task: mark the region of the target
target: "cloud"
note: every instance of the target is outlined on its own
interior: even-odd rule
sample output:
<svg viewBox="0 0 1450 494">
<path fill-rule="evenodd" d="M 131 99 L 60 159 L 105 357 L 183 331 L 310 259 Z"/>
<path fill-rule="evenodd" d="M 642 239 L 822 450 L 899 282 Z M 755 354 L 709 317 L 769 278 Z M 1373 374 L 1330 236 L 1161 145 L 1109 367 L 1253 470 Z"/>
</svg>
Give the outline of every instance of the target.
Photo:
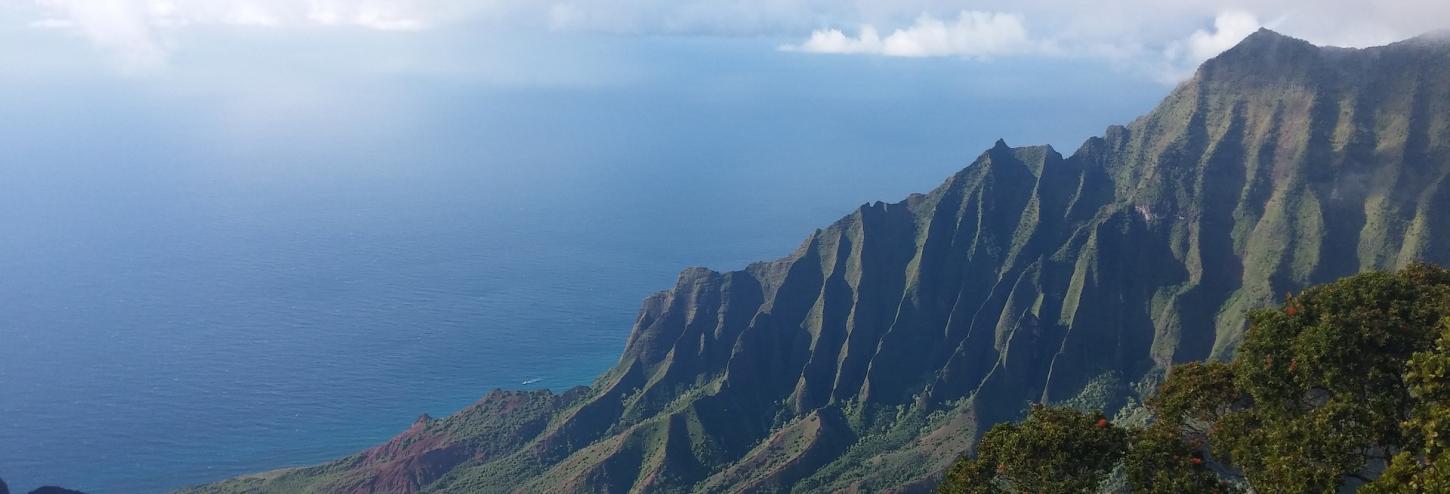
<svg viewBox="0 0 1450 494">
<path fill-rule="evenodd" d="M 898 29 L 883 37 L 874 25 L 863 25 L 854 37 L 838 29 L 817 29 L 802 43 L 781 45 L 783 51 L 830 54 L 864 54 L 903 57 L 949 57 L 986 58 L 1017 55 L 1050 56 L 1100 59 L 1141 73 L 1166 83 L 1174 83 L 1190 76 L 1198 65 L 1230 48 L 1266 24 L 1250 11 L 1228 10 L 1214 16 L 1211 27 L 1197 29 L 1185 37 L 1168 40 L 1156 51 L 1136 42 L 1096 42 L 1072 32 L 1057 34 L 1053 37 L 1035 37 L 1029 34 L 1024 16 L 1016 14 L 970 11 L 961 11 L 954 22 L 945 22 L 926 14 L 919 16 L 911 26 Z"/>
<path fill-rule="evenodd" d="M 527 23 L 534 19 L 550 28 L 621 34 L 743 35 L 781 37 L 799 46 L 817 33 L 834 38 L 830 31 L 841 31 L 840 39 L 863 41 L 858 26 L 871 26 L 883 40 L 896 31 L 912 31 L 922 18 L 939 20 L 950 30 L 962 11 L 985 13 L 1009 12 L 1041 39 L 1064 39 L 1066 47 L 1084 47 L 1092 45 L 1143 46 L 1159 52 L 1167 42 L 1182 40 L 1198 30 L 1213 31 L 1215 18 L 1224 13 L 1244 13 L 1263 19 L 1283 20 L 1282 31 L 1314 42 L 1362 46 L 1450 27 L 1450 3 L 1443 0 L 1212 0 L 1101 0 L 1093 2 L 1064 2 L 1057 0 L 536 0 L 532 1 L 484 0 L 469 3 L 478 7 L 475 12 L 509 11 L 511 23 Z"/>
<path fill-rule="evenodd" d="M 122 0 L 49 0 L 38 3 L 43 7 L 48 8 L 55 17 L 46 19 L 46 28 L 57 29 L 74 29 L 98 45 L 102 46 L 118 55 L 118 65 L 125 71 L 141 70 L 161 65 L 166 57 L 166 50 L 152 32 L 147 14 L 155 10 L 155 6 L 148 6 L 137 2 Z"/>
<path fill-rule="evenodd" d="M 77 32 L 104 50 L 113 54 L 118 66 L 126 72 L 142 71 L 165 65 L 172 51 L 171 33 L 176 30 L 223 26 L 264 28 L 301 27 L 345 27 L 384 31 L 412 31 L 424 29 L 430 24 L 429 12 L 443 10 L 443 1 L 354 0 L 36 0 L 35 4 L 45 17 L 30 23 L 32 27 Z"/>
<path fill-rule="evenodd" d="M 433 10 L 441 10 L 454 2 L 434 0 L 113 0 L 37 0 L 36 4 L 56 18 L 79 22 L 108 21 L 124 18 L 152 29 L 213 25 L 276 27 L 341 26 L 386 30 L 419 29 L 427 26 Z"/>
<path fill-rule="evenodd" d="M 164 65 L 188 38 L 177 33 L 214 27 L 267 29 L 293 36 L 307 29 L 353 29 L 361 31 L 411 32 L 446 29 L 564 34 L 583 33 L 638 35 L 758 37 L 794 52 L 916 57 L 990 58 L 1018 56 L 1078 57 L 1099 60 L 1161 78 L 1181 77 L 1184 72 L 1265 22 L 1280 32 L 1321 44 L 1369 46 L 1449 27 L 1450 2 L 1439 0 L 1183 0 L 1108 0 L 1066 3 L 1055 0 L 465 0 L 32 0 L 19 23 L 49 32 L 67 32 L 82 35 L 132 69 Z"/>
<path fill-rule="evenodd" d="M 815 30 L 809 39 L 798 45 L 784 45 L 780 48 L 785 51 L 797 51 L 813 53 L 852 54 L 872 53 L 880 54 L 884 48 L 880 37 L 873 26 L 867 25 L 861 28 L 859 36 L 854 38 L 846 35 L 839 29 Z"/>
<path fill-rule="evenodd" d="M 1197 30 L 1183 42 L 1170 45 L 1169 54 L 1176 56 L 1180 50 L 1186 50 L 1185 56 L 1190 63 L 1196 64 L 1213 57 L 1232 47 L 1254 32 L 1264 26 L 1254 14 L 1248 12 L 1235 10 L 1222 13 L 1215 17 L 1213 31 Z"/>
<path fill-rule="evenodd" d="M 359 9 L 352 18 L 353 25 L 383 31 L 414 31 L 426 28 L 426 22 L 418 18 L 398 15 L 385 8 L 374 7 Z"/>
<path fill-rule="evenodd" d="M 281 20 L 268 10 L 258 5 L 249 3 L 244 3 L 234 7 L 220 20 L 224 23 L 245 26 L 277 27 L 281 25 Z"/>
<path fill-rule="evenodd" d="M 1029 38 L 1023 19 L 1020 15 L 989 12 L 961 11 L 954 22 L 948 23 L 926 14 L 920 15 L 912 26 L 894 31 L 883 39 L 874 26 L 864 25 L 854 38 L 837 29 L 815 30 L 807 40 L 797 45 L 784 45 L 783 50 L 814 53 L 855 54 L 871 54 L 907 57 L 956 56 L 978 58 L 1036 52 L 1043 47 Z"/>
<path fill-rule="evenodd" d="M 1253 13 L 1232 9 L 1215 15 L 1212 28 L 1196 30 L 1185 37 L 1168 41 L 1159 54 L 1136 44 L 1086 43 L 1069 35 L 1052 38 L 1035 38 L 1029 34 L 1024 16 L 1017 14 L 971 11 L 961 11 L 954 21 L 946 22 L 926 14 L 919 16 L 912 25 L 895 30 L 883 37 L 874 25 L 863 25 L 854 37 L 838 29 L 817 29 L 802 43 L 782 45 L 780 50 L 807 53 L 838 54 L 863 54 L 902 57 L 949 57 L 986 58 L 1017 55 L 1056 56 L 1103 59 L 1142 72 L 1155 79 L 1170 83 L 1185 79 L 1202 62 L 1230 48 L 1265 25 Z"/>
<path fill-rule="evenodd" d="M 1230 10 L 1218 14 L 1214 19 L 1212 29 L 1198 29 L 1186 37 L 1168 42 L 1159 54 L 1147 53 L 1133 53 L 1133 63 L 1136 68 L 1153 78 L 1165 83 L 1175 83 L 1190 77 L 1201 63 L 1231 48 L 1262 27 L 1272 27 L 1279 22 L 1263 23 L 1254 13 L 1238 10 Z"/>
<path fill-rule="evenodd" d="M 1283 19 L 1265 23 L 1254 13 L 1242 10 L 1227 10 L 1214 16 L 1211 27 L 1198 29 L 1185 37 L 1166 42 L 1160 53 L 1137 53 L 1133 66 L 1148 76 L 1164 83 L 1172 84 L 1189 78 L 1197 69 L 1199 65 L 1231 48 L 1261 28 L 1277 28 Z"/>
<path fill-rule="evenodd" d="M 29 26 L 42 29 L 65 29 L 73 27 L 74 23 L 65 19 L 46 18 L 30 22 Z"/>
</svg>

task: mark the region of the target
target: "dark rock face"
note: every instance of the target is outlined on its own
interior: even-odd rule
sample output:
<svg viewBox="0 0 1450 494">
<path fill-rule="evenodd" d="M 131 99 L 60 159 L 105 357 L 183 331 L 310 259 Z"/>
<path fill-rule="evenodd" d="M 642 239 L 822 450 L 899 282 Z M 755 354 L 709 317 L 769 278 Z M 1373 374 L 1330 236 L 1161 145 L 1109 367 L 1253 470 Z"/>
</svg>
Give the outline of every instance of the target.
<svg viewBox="0 0 1450 494">
<path fill-rule="evenodd" d="M 326 492 L 624 492 L 923 491 L 987 426 L 1020 417 L 1030 402 L 1070 402 L 1112 411 L 1171 363 L 1227 356 L 1243 334 L 1243 312 L 1306 286 L 1366 270 L 1395 268 L 1414 260 L 1450 261 L 1450 42 L 1428 37 L 1365 50 L 1329 49 L 1262 30 L 1208 63 L 1152 112 L 1125 126 L 1114 126 L 1067 157 L 1048 147 L 1011 148 L 1001 141 L 935 190 L 893 204 L 873 203 L 810 236 L 793 255 L 725 274 L 697 268 L 684 270 L 674 288 L 646 299 L 619 364 L 590 387 L 559 396 L 531 395 L 530 421 L 489 404 L 413 428 L 391 442 L 350 458 L 266 480 L 234 480 L 201 491 L 279 492 L 307 485 Z M 462 431 L 439 440 L 439 429 Z M 484 403 L 519 394 L 495 393 Z"/>
<path fill-rule="evenodd" d="M 83 492 L 52 486 L 44 486 L 31 491 L 30 494 L 85 494 Z"/>
</svg>

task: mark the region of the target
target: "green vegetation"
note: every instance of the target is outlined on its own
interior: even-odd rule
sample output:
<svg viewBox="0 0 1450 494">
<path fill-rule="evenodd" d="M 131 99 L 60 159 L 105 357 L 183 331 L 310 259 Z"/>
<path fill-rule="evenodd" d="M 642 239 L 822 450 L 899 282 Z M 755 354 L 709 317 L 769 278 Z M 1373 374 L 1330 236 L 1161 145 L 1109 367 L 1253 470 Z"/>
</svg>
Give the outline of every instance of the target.
<svg viewBox="0 0 1450 494">
<path fill-rule="evenodd" d="M 1389 466 L 1376 481 L 1367 486 L 1366 491 L 1372 493 L 1427 492 L 1450 492 L 1450 425 L 1450 318 L 1442 322 L 1442 332 L 1433 350 L 1418 352 L 1411 358 L 1405 376 L 1414 404 L 1408 419 L 1403 422 L 1405 447 L 1392 458 Z"/>
<path fill-rule="evenodd" d="M 1108 419 L 1100 413 L 1086 413 L 1063 407 L 1034 406 L 1021 424 L 997 424 L 985 435 L 975 458 L 964 458 L 950 469 L 939 492 L 943 494 L 1034 493 L 1051 494 L 1070 494 L 1092 491 L 1102 482 L 1127 449 L 1128 436 L 1125 430 L 1112 426 Z"/>
<path fill-rule="evenodd" d="M 1037 407 L 1021 425 L 999 425 L 986 435 L 975 458 L 962 458 L 951 470 L 939 492 L 1092 492 L 1119 461 L 1129 490 L 1136 493 L 1221 493 L 1234 490 L 1238 476 L 1256 492 L 1335 493 L 1348 486 L 1374 493 L 1450 492 L 1450 367 L 1450 271 L 1417 263 L 1396 273 L 1366 273 L 1306 290 L 1275 309 L 1253 310 L 1244 342 L 1230 363 L 1190 363 L 1174 368 L 1147 404 L 1156 421 L 1147 427 L 1130 431 L 1092 424 L 1089 416 L 1065 407 Z M 1109 438 L 1128 436 L 1126 452 Z"/>
</svg>

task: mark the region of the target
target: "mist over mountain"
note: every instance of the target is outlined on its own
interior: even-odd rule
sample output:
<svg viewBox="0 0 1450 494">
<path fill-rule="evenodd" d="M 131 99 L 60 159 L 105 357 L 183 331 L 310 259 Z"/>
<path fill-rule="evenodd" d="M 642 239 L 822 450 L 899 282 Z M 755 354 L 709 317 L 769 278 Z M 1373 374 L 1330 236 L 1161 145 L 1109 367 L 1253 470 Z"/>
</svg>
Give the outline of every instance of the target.
<svg viewBox="0 0 1450 494">
<path fill-rule="evenodd" d="M 452 417 L 425 417 L 389 442 L 331 463 L 234 479 L 187 492 L 923 492 L 934 486 L 945 468 L 994 423 L 1019 419 L 1032 402 L 1071 403 L 1112 412 L 1133 404 L 1173 363 L 1229 356 L 1243 335 L 1245 312 L 1297 290 L 1363 271 L 1396 268 L 1418 260 L 1450 264 L 1450 43 L 1435 34 L 1368 49 L 1323 48 L 1263 29 L 1202 66 L 1152 111 L 1125 126 L 1114 126 L 1066 156 L 1048 146 L 1012 147 L 1001 140 L 936 189 L 895 203 L 870 203 L 811 235 L 790 256 L 725 274 L 697 267 L 683 271 L 674 287 L 645 299 L 619 363 L 591 385 L 560 393 L 497 390 Z"/>
</svg>

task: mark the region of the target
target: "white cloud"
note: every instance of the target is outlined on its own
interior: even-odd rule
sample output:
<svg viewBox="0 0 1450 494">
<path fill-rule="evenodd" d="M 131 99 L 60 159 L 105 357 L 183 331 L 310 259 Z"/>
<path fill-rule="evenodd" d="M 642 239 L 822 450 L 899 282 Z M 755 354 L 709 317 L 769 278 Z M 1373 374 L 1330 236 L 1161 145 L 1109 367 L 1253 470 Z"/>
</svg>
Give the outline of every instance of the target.
<svg viewBox="0 0 1450 494">
<path fill-rule="evenodd" d="M 1263 26 L 1258 17 L 1248 11 L 1232 10 L 1215 15 L 1212 28 L 1196 30 L 1186 37 L 1168 41 L 1160 53 L 1155 53 L 1136 43 L 1083 43 L 1070 36 L 1036 38 L 1029 34 L 1024 16 L 1016 14 L 969 11 L 960 11 L 955 21 L 946 22 L 924 13 L 910 26 L 898 29 L 883 37 L 874 25 L 863 25 L 854 37 L 838 29 L 817 29 L 803 43 L 782 45 L 781 50 L 811 53 L 840 54 L 865 54 L 904 57 L 949 57 L 984 58 L 1015 55 L 1064 56 L 1102 59 L 1143 72 L 1149 76 L 1170 83 L 1187 78 L 1198 64 L 1228 49 Z"/>
<path fill-rule="evenodd" d="M 56 16 L 47 28 L 73 28 L 95 43 L 117 53 L 119 66 L 126 71 L 144 70 L 165 63 L 166 51 L 160 41 L 153 35 L 148 17 L 151 7 L 140 2 L 124 0 L 48 0 L 39 3 Z"/>
<path fill-rule="evenodd" d="M 344 26 L 385 30 L 416 29 L 426 26 L 433 10 L 440 10 L 452 3 L 440 0 L 130 0 L 35 0 L 38 5 L 61 19 L 83 22 L 123 17 L 138 21 L 151 29 L 203 25 L 231 25 L 273 27 L 326 26 Z"/>
<path fill-rule="evenodd" d="M 74 23 L 68 20 L 64 19 L 47 18 L 33 21 L 28 24 L 32 27 L 43 29 L 65 29 L 73 27 Z"/>
<path fill-rule="evenodd" d="M 1179 77 L 1199 61 L 1231 45 L 1266 19 L 1278 31 L 1322 44 L 1369 46 L 1450 26 L 1450 2 L 1443 0 L 1181 0 L 1104 0 L 1093 2 L 1063 2 L 1056 0 L 337 0 L 34 0 L 19 24 L 49 31 L 80 33 L 131 68 L 164 65 L 174 50 L 182 47 L 180 31 L 220 26 L 275 29 L 283 33 L 303 29 L 340 28 L 382 31 L 418 31 L 443 28 L 478 30 L 609 33 L 625 35 L 720 36 L 754 36 L 785 43 L 784 48 L 804 53 L 868 54 L 882 56 L 989 58 L 1015 56 L 1062 56 L 1096 59 L 1164 78 Z"/>
<path fill-rule="evenodd" d="M 362 27 L 385 31 L 413 31 L 420 30 L 426 27 L 426 22 L 418 18 L 401 13 L 382 5 L 360 7 L 352 17 L 353 24 Z"/>
<path fill-rule="evenodd" d="M 1030 39 L 1022 17 L 1014 14 L 970 11 L 961 11 L 954 22 L 948 23 L 926 14 L 920 15 L 912 26 L 894 31 L 883 39 L 874 26 L 864 25 L 856 37 L 849 36 L 837 29 L 815 30 L 803 44 L 782 46 L 785 50 L 815 53 L 856 54 L 873 54 L 908 57 L 953 56 L 980 58 L 1042 51 L 1043 46 Z"/>
<path fill-rule="evenodd" d="M 280 19 L 263 7 L 249 3 L 243 3 L 232 8 L 222 19 L 224 23 L 246 26 L 278 27 L 281 23 Z"/>
<path fill-rule="evenodd" d="M 883 44 L 874 26 L 867 25 L 862 27 L 857 37 L 851 37 L 836 29 L 817 30 L 813 32 L 809 39 L 798 45 L 785 45 L 780 48 L 786 51 L 796 51 L 816 53 L 852 54 L 873 53 L 877 54 L 881 53 Z"/>
<path fill-rule="evenodd" d="M 954 22 L 945 22 L 926 14 L 920 15 L 911 26 L 898 29 L 883 37 L 875 25 L 866 24 L 853 36 L 839 29 L 816 29 L 803 43 L 782 45 L 781 50 L 811 53 L 842 54 L 866 54 L 905 57 L 947 57 L 985 58 L 1016 55 L 1053 56 L 1100 59 L 1167 83 L 1174 83 L 1190 76 L 1198 65 L 1230 48 L 1266 24 L 1250 11 L 1228 10 L 1214 15 L 1211 27 L 1197 29 L 1186 36 L 1161 42 L 1157 50 L 1145 45 L 1141 38 L 1123 34 L 1120 41 L 1102 40 L 1070 29 L 1038 37 L 1029 34 L 1025 17 L 1019 14 L 962 11 Z"/>
<path fill-rule="evenodd" d="M 384 31 L 411 31 L 427 28 L 429 11 L 444 10 L 443 1 L 365 0 L 350 1 L 342 0 L 36 0 L 36 4 L 46 17 L 30 23 L 32 27 L 74 31 L 90 40 L 99 47 L 114 54 L 118 65 L 125 71 L 139 71 L 165 65 L 171 52 L 170 31 L 185 28 L 202 28 L 207 26 L 276 27 L 347 27 Z"/>
<path fill-rule="evenodd" d="M 1232 47 L 1254 32 L 1264 26 L 1254 14 L 1243 11 L 1230 11 L 1219 14 L 1214 21 L 1213 31 L 1198 30 L 1188 37 L 1185 43 L 1171 45 L 1170 50 L 1175 51 L 1186 46 L 1186 55 L 1191 63 L 1196 64 L 1213 57 Z"/>
<path fill-rule="evenodd" d="M 1156 79 L 1166 83 L 1174 83 L 1189 77 L 1201 63 L 1231 48 L 1248 36 L 1263 27 L 1272 27 L 1278 22 L 1267 24 L 1261 22 L 1257 16 L 1247 11 L 1233 10 L 1219 13 L 1214 19 L 1212 29 L 1199 29 L 1184 38 L 1168 42 L 1162 51 L 1161 56 L 1155 57 L 1150 53 L 1137 53 L 1137 67 Z"/>
<path fill-rule="evenodd" d="M 527 22 L 534 17 L 545 25 L 566 15 L 567 23 L 556 23 L 551 27 L 624 34 L 718 34 L 784 36 L 802 44 L 815 32 L 843 31 L 841 36 L 861 40 L 846 29 L 872 25 L 883 40 L 895 31 L 910 31 L 920 18 L 938 19 L 950 27 L 962 11 L 1013 13 L 1040 38 L 1068 40 L 1067 46 L 1100 44 L 1145 45 L 1160 51 L 1164 44 L 1212 27 L 1216 16 L 1225 13 L 1248 13 L 1261 19 L 1283 19 L 1283 31 L 1315 42 L 1358 45 L 1382 42 L 1386 34 L 1398 39 L 1450 26 L 1450 3 L 1443 0 L 1244 0 L 1102 0 L 1091 2 L 1063 2 L 1059 0 L 538 0 L 532 2 L 497 0 L 472 2 L 477 11 L 511 11 L 515 22 Z"/>
</svg>

